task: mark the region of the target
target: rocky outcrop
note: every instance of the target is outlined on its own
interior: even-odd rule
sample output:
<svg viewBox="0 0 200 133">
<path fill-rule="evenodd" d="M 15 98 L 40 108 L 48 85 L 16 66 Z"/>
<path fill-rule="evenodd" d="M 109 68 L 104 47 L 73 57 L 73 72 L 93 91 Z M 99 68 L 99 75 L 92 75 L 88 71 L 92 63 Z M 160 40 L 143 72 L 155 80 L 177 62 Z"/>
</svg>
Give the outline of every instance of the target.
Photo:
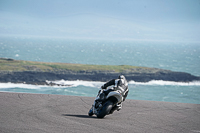
<svg viewBox="0 0 200 133">
<path fill-rule="evenodd" d="M 156 69 L 155 70 L 142 72 L 142 70 L 138 70 L 138 72 L 128 72 L 118 73 L 110 71 L 78 71 L 78 72 L 66 70 L 56 70 L 47 72 L 35 71 L 26 71 L 18 72 L 0 71 L 0 82 L 24 83 L 31 84 L 47 84 L 46 80 L 52 81 L 64 79 L 65 80 L 76 80 L 97 81 L 107 81 L 111 79 L 116 78 L 121 74 L 125 75 L 128 81 L 132 80 L 138 82 L 147 82 L 153 80 L 175 81 L 178 82 L 188 82 L 198 80 L 200 80 L 200 77 L 194 76 L 188 73 L 180 72 L 175 72 L 167 70 L 159 69 L 154 68 Z"/>
<path fill-rule="evenodd" d="M 116 66 L 108 66 L 75 64 L 63 63 L 52 63 L 38 62 L 24 61 L 5 58 L 0 58 L 0 82 L 24 83 L 31 84 L 47 84 L 46 80 L 52 81 L 64 79 L 65 80 L 74 80 L 97 81 L 107 81 L 111 79 L 116 78 L 123 73 L 129 82 L 131 80 L 138 82 L 147 82 L 153 80 L 175 81 L 176 82 L 188 82 L 198 80 L 200 80 L 200 77 L 194 76 L 188 73 L 181 72 L 177 72 L 155 68 L 140 67 L 128 66 L 124 65 Z"/>
</svg>

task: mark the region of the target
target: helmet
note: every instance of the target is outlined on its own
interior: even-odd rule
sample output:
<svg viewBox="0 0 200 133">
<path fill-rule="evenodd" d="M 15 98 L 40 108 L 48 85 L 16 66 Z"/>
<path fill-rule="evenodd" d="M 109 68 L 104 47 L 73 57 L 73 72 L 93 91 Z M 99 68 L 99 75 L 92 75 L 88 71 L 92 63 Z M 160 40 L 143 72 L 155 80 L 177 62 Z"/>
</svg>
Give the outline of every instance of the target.
<svg viewBox="0 0 200 133">
<path fill-rule="evenodd" d="M 128 85 L 127 81 L 124 75 L 121 75 L 117 78 L 119 79 L 123 82 L 121 83 L 125 85 L 125 86 L 129 86 Z"/>
<path fill-rule="evenodd" d="M 118 79 L 124 79 L 126 78 L 122 75 L 119 75 Z"/>
</svg>

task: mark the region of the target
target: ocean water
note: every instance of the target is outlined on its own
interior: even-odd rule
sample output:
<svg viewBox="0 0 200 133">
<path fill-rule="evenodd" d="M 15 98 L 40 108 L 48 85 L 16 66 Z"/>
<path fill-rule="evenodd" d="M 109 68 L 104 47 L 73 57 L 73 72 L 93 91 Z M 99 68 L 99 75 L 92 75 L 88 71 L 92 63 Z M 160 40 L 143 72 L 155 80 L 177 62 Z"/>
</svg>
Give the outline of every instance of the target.
<svg viewBox="0 0 200 133">
<path fill-rule="evenodd" d="M 200 76 L 200 43 L 172 42 L 157 42 L 137 41 L 95 40 L 73 39 L 55 39 L 47 38 L 49 39 L 23 38 L 6 38 L 0 37 L 0 57 L 11 58 L 19 60 L 26 60 L 46 62 L 52 62 L 75 63 L 86 64 L 109 65 L 127 65 L 151 67 L 166 69 L 174 71 L 188 72 L 196 76 Z M 173 82 L 165 81 L 151 81 L 147 83 L 142 83 L 131 81 L 129 81 L 129 92 L 128 99 L 175 102 L 200 104 L 200 82 L 196 81 L 188 83 Z M 71 95 L 95 97 L 100 87 L 105 82 L 97 82 L 81 81 L 77 79 L 76 81 L 66 81 L 62 80 L 58 81 L 53 81 L 59 84 L 65 84 L 70 85 L 70 87 L 62 86 L 45 86 L 21 84 L 5 83 L 0 83 L 0 91 L 5 92 L 13 92 L 36 93 L 48 94 Z"/>
</svg>

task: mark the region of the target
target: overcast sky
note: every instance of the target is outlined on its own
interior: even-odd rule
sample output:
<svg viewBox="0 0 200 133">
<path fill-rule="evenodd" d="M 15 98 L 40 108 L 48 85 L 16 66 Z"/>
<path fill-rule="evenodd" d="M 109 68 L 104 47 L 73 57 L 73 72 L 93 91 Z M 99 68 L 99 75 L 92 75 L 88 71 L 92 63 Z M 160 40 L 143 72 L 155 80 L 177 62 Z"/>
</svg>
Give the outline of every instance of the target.
<svg viewBox="0 0 200 133">
<path fill-rule="evenodd" d="M 50 37 L 76 38 L 107 39 L 123 39 L 165 41 L 179 41 L 200 42 L 200 0 L 0 0 L 0 35 L 5 36 L 9 35 L 16 36 L 27 36 Z"/>
</svg>

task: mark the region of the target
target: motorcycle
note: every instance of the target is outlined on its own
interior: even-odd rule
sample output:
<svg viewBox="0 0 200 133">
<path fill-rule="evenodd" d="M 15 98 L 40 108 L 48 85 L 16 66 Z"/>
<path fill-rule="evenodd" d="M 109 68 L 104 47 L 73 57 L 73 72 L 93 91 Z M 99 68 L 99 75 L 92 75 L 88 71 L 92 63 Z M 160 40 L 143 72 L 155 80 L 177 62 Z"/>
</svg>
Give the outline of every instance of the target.
<svg viewBox="0 0 200 133">
<path fill-rule="evenodd" d="M 103 118 L 107 115 L 111 114 L 118 108 L 117 104 L 118 105 L 123 101 L 123 97 L 120 92 L 120 90 L 116 90 L 110 91 L 107 95 L 105 94 L 103 89 L 99 90 L 97 97 L 95 99 L 94 103 L 88 113 L 89 116 L 91 116 L 95 114 L 97 117 L 98 118 Z"/>
</svg>

